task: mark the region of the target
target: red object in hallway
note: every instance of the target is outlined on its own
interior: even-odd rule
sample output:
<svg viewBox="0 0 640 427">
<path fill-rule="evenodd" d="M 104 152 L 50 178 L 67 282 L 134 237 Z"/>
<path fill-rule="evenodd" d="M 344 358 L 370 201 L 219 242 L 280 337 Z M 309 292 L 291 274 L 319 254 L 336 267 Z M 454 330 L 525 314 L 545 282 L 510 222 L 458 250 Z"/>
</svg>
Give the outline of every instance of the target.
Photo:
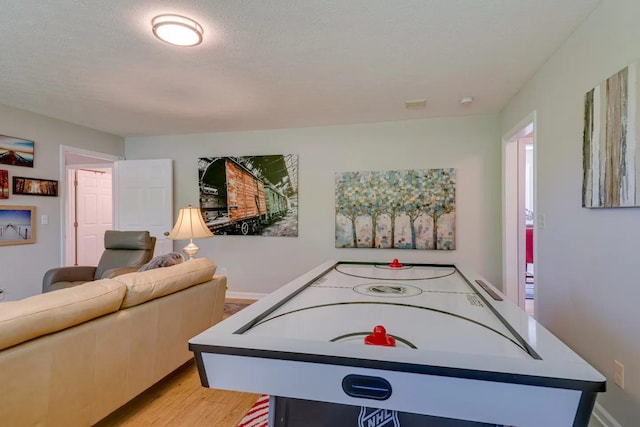
<svg viewBox="0 0 640 427">
<path fill-rule="evenodd" d="M 527 227 L 525 233 L 526 233 L 525 238 L 525 251 L 526 263 L 531 265 L 534 261 L 533 252 L 533 227 Z"/>
</svg>

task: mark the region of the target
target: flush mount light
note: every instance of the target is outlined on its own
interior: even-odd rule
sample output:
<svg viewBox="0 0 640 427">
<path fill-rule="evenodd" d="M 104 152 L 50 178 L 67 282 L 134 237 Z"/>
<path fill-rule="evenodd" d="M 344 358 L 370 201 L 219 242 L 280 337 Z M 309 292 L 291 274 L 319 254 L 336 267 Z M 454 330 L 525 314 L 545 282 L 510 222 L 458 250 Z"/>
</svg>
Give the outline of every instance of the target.
<svg viewBox="0 0 640 427">
<path fill-rule="evenodd" d="M 463 105 L 472 103 L 474 100 L 474 98 L 470 96 L 466 96 L 466 97 L 461 98 L 459 102 Z"/>
<path fill-rule="evenodd" d="M 203 39 L 203 29 L 198 23 L 191 19 L 183 16 L 177 15 L 165 14 L 157 16 L 152 19 L 152 30 L 154 35 L 159 39 L 165 42 L 173 45 L 186 47 L 199 45 Z"/>
</svg>

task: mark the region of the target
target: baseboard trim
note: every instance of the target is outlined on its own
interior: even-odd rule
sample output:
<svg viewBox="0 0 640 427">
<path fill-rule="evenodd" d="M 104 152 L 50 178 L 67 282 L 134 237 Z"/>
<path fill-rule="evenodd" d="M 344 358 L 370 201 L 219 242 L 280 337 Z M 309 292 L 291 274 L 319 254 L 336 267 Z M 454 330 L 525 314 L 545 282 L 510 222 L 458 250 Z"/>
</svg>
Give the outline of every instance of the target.
<svg viewBox="0 0 640 427">
<path fill-rule="evenodd" d="M 597 401 L 594 406 L 594 411 L 593 409 L 592 417 L 596 419 L 603 427 L 622 427 L 622 425 L 615 420 Z"/>
<path fill-rule="evenodd" d="M 232 291 L 227 291 L 226 294 L 226 298 L 233 299 L 259 300 L 260 299 L 267 295 L 262 293 L 242 292 Z"/>
</svg>

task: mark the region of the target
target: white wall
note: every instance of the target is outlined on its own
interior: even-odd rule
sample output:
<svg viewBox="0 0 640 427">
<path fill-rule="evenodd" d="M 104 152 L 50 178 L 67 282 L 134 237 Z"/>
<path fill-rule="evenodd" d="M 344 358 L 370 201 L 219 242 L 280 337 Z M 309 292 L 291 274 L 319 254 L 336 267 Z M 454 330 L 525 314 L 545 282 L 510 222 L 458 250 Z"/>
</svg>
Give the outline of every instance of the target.
<svg viewBox="0 0 640 427">
<path fill-rule="evenodd" d="M 119 137 L 28 112 L 0 105 L 0 134 L 35 141 L 35 155 L 33 168 L 22 167 L 0 164 L 0 169 L 8 170 L 10 179 L 14 176 L 20 176 L 59 180 L 59 146 L 64 145 L 120 156 L 124 154 L 124 139 Z M 60 197 L 13 195 L 10 190 L 10 199 L 0 199 L 1 205 L 23 205 L 36 206 L 36 214 L 38 221 L 36 228 L 36 243 L 22 245 L 0 246 L 0 287 L 5 290 L 5 300 L 14 300 L 41 293 L 43 275 L 50 268 L 59 266 L 61 246 L 60 229 Z M 43 214 L 49 217 L 49 225 L 41 225 L 39 220 Z M 58 194 L 65 190 L 59 185 Z"/>
<path fill-rule="evenodd" d="M 546 215 L 546 228 L 538 230 L 536 269 L 536 317 L 561 339 L 608 377 L 608 391 L 597 400 L 624 426 L 640 426 L 640 282 L 638 278 L 638 265 L 640 234 L 640 209 L 610 209 L 592 210 L 581 208 L 583 103 L 584 94 L 600 82 L 640 57 L 640 27 L 638 23 L 640 4 L 639 0 L 604 0 L 586 21 L 563 45 L 521 90 L 503 111 L 502 130 L 504 134 L 533 110 L 537 111 L 537 213 Z M 613 368 L 614 358 L 625 365 L 625 391 L 613 384 Z"/>
<path fill-rule="evenodd" d="M 179 208 L 190 204 L 199 205 L 197 159 L 204 156 L 253 155 L 297 153 L 299 157 L 299 237 L 217 236 L 196 241 L 201 250 L 199 256 L 208 257 L 227 270 L 230 292 L 269 293 L 306 271 L 328 259 L 390 261 L 395 257 L 408 262 L 465 263 L 500 287 L 501 263 L 500 238 L 500 138 L 498 116 L 478 116 L 466 118 L 423 120 L 327 127 L 175 136 L 126 138 L 126 159 L 174 158 L 174 219 Z M 365 170 L 398 170 L 452 167 L 457 168 L 457 251 L 386 250 L 376 249 L 336 249 L 334 243 L 334 172 Z M 184 241 L 174 246 L 179 251 Z"/>
</svg>

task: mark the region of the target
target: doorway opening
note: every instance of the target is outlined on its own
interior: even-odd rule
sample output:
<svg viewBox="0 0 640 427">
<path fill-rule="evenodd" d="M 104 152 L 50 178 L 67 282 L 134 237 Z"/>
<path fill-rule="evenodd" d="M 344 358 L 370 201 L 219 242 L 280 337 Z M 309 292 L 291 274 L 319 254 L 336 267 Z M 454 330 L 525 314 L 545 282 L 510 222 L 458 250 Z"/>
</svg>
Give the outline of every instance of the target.
<svg viewBox="0 0 640 427">
<path fill-rule="evenodd" d="M 505 284 L 505 292 L 510 299 L 529 314 L 533 316 L 535 312 L 535 274 L 534 261 L 536 232 L 535 225 L 535 112 L 503 139 L 503 241 L 504 253 L 503 260 Z"/>
<path fill-rule="evenodd" d="M 61 202 L 62 257 L 61 262 L 62 266 L 85 265 L 97 265 L 104 248 L 104 231 L 113 228 L 113 214 L 112 179 L 114 162 L 120 158 L 112 155 L 85 150 L 73 147 L 61 146 L 60 158 L 61 162 L 61 188 L 65 188 Z"/>
<path fill-rule="evenodd" d="M 524 158 L 525 172 L 524 182 L 525 204 L 524 208 L 525 224 L 525 309 L 527 313 L 533 316 L 535 312 L 534 308 L 535 286 L 534 255 L 534 217 L 533 182 L 533 158 L 534 154 L 533 137 L 532 132 L 518 140 L 518 144 L 524 145 Z"/>
</svg>

